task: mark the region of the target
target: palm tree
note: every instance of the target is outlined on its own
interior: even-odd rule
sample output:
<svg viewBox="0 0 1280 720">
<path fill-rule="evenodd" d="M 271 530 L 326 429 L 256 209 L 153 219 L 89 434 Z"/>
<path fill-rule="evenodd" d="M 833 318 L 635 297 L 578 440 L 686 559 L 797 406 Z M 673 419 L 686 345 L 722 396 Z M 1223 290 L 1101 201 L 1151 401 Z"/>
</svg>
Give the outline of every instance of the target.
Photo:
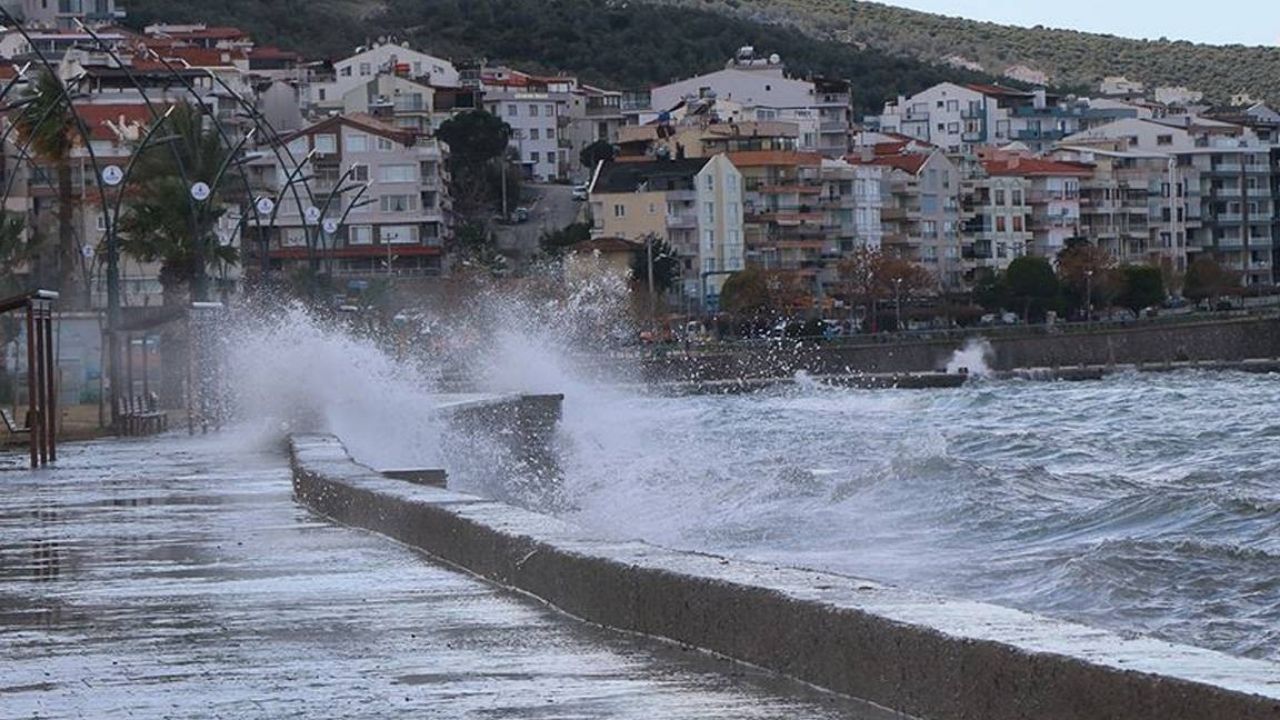
<svg viewBox="0 0 1280 720">
<path fill-rule="evenodd" d="M 213 234 L 217 221 L 225 211 L 219 204 L 221 194 L 217 188 L 227 167 L 228 153 L 217 130 L 206 123 L 206 117 L 199 107 L 183 103 L 165 118 L 157 121 L 166 123 L 166 141 L 135 150 L 141 153 L 132 174 L 138 180 L 126 214 L 120 219 L 121 249 L 144 262 L 160 262 L 160 278 L 166 305 L 183 303 L 182 290 L 187 287 L 193 300 L 207 300 L 207 267 L 214 263 L 233 264 L 239 260 L 235 248 L 221 245 Z M 213 193 L 204 201 L 193 200 L 190 189 L 197 181 L 211 186 Z"/>
<path fill-rule="evenodd" d="M 27 96 L 29 101 L 16 116 L 15 121 L 21 141 L 29 145 L 37 158 L 54 166 L 57 180 L 57 238 L 54 264 L 64 305 L 79 309 L 88 306 L 88 284 L 80 271 L 82 259 L 74 223 L 76 198 L 74 192 L 72 172 L 72 154 L 78 140 L 78 125 L 76 116 L 61 79 L 50 70 L 44 69 L 39 72 Z"/>
</svg>

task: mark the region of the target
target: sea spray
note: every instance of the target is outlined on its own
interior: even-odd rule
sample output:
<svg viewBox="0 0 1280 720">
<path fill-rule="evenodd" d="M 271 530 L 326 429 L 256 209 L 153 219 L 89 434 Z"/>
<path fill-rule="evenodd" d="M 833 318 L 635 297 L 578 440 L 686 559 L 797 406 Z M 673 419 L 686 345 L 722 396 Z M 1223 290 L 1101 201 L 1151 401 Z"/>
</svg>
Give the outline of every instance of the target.
<svg viewBox="0 0 1280 720">
<path fill-rule="evenodd" d="M 966 374 L 972 377 L 983 378 L 991 376 L 992 372 L 988 361 L 994 357 L 994 349 L 988 340 L 981 338 L 970 338 L 961 349 L 954 352 L 946 367 L 946 373 L 951 374 Z"/>
</svg>

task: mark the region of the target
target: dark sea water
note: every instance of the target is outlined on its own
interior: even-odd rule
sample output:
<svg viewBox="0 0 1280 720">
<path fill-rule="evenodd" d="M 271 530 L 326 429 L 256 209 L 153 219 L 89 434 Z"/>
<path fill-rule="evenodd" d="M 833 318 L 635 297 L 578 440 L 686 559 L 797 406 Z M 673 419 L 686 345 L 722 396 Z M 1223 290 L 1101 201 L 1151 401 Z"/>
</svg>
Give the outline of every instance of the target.
<svg viewBox="0 0 1280 720">
<path fill-rule="evenodd" d="M 680 398 L 598 394 L 568 398 L 564 426 L 566 483 L 576 521 L 614 535 L 638 537 L 663 545 L 821 569 L 1030 610 L 1125 632 L 1136 632 L 1251 657 L 1280 659 L 1280 376 L 1188 372 L 1163 375 L 1118 375 L 1093 383 L 973 382 L 962 389 L 931 391 L 853 391 L 810 384 L 757 395 Z"/>
</svg>

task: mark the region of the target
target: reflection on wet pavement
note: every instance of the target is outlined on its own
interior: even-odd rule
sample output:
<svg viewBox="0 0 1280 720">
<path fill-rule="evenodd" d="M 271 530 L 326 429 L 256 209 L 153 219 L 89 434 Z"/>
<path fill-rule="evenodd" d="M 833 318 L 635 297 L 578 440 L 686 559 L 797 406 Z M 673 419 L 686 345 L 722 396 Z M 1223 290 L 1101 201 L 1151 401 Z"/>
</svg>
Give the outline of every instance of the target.
<svg viewBox="0 0 1280 720">
<path fill-rule="evenodd" d="M 0 461 L 0 717 L 264 717 L 705 718 L 882 718 L 886 715 L 841 698 L 699 654 L 577 623 L 525 597 L 502 591 L 377 536 L 336 526 L 292 503 L 287 464 L 280 454 L 247 452 L 222 440 L 164 439 L 158 442 L 106 442 L 66 447 L 57 469 L 30 472 L 8 455 Z"/>
</svg>

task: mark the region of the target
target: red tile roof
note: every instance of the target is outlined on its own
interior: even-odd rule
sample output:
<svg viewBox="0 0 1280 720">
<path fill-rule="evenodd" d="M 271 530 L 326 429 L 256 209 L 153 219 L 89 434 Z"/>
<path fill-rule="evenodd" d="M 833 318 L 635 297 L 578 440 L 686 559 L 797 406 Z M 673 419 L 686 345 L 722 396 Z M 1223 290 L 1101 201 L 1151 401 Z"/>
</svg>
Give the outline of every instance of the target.
<svg viewBox="0 0 1280 720">
<path fill-rule="evenodd" d="M 83 103 L 76 106 L 79 115 L 89 129 L 91 137 L 96 140 L 114 141 L 120 138 L 114 129 L 128 125 L 148 126 L 152 121 L 154 116 L 145 104 L 137 103 Z M 164 107 L 157 107 L 157 111 L 163 112 Z"/>
<path fill-rule="evenodd" d="M 745 151 L 728 153 L 728 158 L 736 167 L 779 166 L 799 165 L 812 166 L 820 166 L 823 158 L 821 154 L 778 150 L 762 150 L 758 151 Z"/>
<path fill-rule="evenodd" d="M 1093 174 L 1093 166 L 1085 164 L 1061 161 L 1046 160 L 1037 158 L 1016 157 L 1003 160 L 989 160 L 983 161 L 983 165 L 989 174 L 995 176 L 1013 176 L 1017 177 L 1040 176 L 1057 176 L 1088 177 Z"/>
</svg>

